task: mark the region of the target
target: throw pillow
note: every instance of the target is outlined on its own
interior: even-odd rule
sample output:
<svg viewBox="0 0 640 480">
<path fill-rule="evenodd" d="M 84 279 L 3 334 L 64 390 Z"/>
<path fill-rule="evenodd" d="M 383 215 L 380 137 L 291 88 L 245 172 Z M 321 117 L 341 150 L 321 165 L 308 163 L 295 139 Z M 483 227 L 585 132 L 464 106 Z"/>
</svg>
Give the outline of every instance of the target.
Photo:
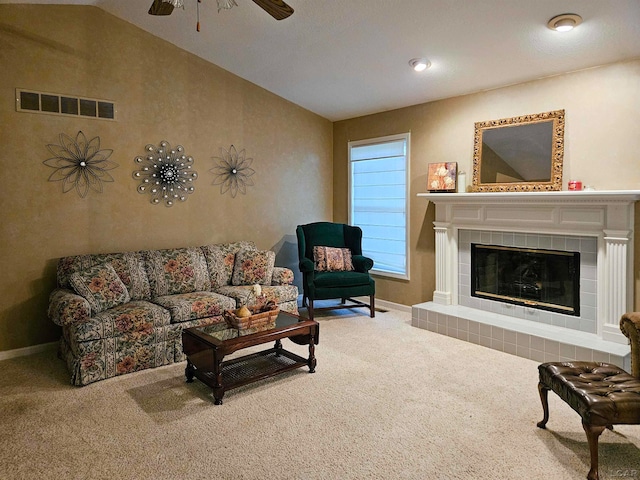
<svg viewBox="0 0 640 480">
<path fill-rule="evenodd" d="M 70 277 L 70 283 L 77 294 L 85 298 L 88 302 L 93 312 L 98 313 L 102 311 L 127 302 L 131 299 L 126 287 L 115 271 L 111 264 L 106 263 L 98 265 L 73 273 Z"/>
<path fill-rule="evenodd" d="M 330 272 L 335 271 L 352 271 L 354 270 L 350 248 L 341 248 L 322 246 L 314 246 L 313 248 L 315 267 L 316 271 L 326 271 Z"/>
<path fill-rule="evenodd" d="M 147 272 L 151 291 L 152 298 L 168 295 L 189 293 L 210 290 L 211 284 L 204 255 L 200 248 L 193 247 L 181 248 L 159 250 L 152 250 L 145 252 Z"/>
<path fill-rule="evenodd" d="M 270 285 L 271 283 L 275 261 L 275 253 L 271 251 L 260 251 L 243 249 L 236 254 L 232 279 L 232 285 L 251 285 L 255 284 Z"/>
<path fill-rule="evenodd" d="M 212 289 L 216 289 L 225 286 L 231 285 L 234 266 L 236 253 L 243 249 L 254 250 L 258 250 L 252 241 L 239 241 L 231 243 L 206 245 L 201 248 L 206 260 L 208 270 Z"/>
</svg>

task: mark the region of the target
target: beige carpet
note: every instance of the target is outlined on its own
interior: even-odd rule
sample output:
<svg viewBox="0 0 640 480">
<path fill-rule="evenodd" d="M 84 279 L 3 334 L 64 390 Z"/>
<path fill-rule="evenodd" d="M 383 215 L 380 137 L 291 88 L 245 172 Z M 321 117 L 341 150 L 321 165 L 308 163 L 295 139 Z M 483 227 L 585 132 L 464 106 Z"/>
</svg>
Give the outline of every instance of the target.
<svg viewBox="0 0 640 480">
<path fill-rule="evenodd" d="M 579 416 L 550 392 L 550 420 L 546 432 L 535 425 L 543 417 L 537 390 L 537 363 L 412 327 L 408 313 L 389 311 L 370 319 L 363 310 L 318 316 L 321 325 L 317 372 L 311 375 L 306 368 L 226 393 L 223 406 L 214 406 L 209 389 L 200 382 L 184 383 L 184 363 L 99 382 L 82 388 L 70 386 L 64 364 L 51 352 L 0 362 L 0 479 L 297 479 L 583 479 L 588 471 L 588 449 Z M 605 431 L 600 440 L 601 478 L 640 478 L 640 426 L 618 426 L 614 432 Z M 289 348 L 306 356 L 306 349 L 285 341 Z"/>
</svg>

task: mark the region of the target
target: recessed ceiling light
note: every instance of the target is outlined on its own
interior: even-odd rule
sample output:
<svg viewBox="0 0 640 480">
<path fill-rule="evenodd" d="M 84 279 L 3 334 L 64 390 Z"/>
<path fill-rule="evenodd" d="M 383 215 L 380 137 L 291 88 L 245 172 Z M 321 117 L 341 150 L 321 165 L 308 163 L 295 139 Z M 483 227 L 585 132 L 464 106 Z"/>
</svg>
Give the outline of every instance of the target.
<svg viewBox="0 0 640 480">
<path fill-rule="evenodd" d="M 409 64 L 415 71 L 420 72 L 424 71 L 425 70 L 431 66 L 431 62 L 425 58 L 415 58 L 411 60 L 410 59 Z"/>
<path fill-rule="evenodd" d="M 571 30 L 577 26 L 582 23 L 582 19 L 579 15 L 575 14 L 563 14 L 554 17 L 548 21 L 547 26 L 551 29 L 560 32 L 566 32 Z"/>
</svg>

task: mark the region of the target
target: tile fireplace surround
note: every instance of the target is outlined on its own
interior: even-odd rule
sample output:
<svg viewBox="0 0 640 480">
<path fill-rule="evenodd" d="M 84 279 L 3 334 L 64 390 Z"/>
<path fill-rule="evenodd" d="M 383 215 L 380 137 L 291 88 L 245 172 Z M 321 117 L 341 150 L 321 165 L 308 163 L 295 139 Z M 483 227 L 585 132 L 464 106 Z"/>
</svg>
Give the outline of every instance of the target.
<svg viewBox="0 0 640 480">
<path fill-rule="evenodd" d="M 622 314 L 633 309 L 633 238 L 635 201 L 640 200 L 640 191 L 559 191 L 555 192 L 526 192 L 417 194 L 435 204 L 436 289 L 433 293 L 433 301 L 412 306 L 412 325 L 418 327 L 541 362 L 578 360 L 611 362 L 625 369 L 631 368 L 628 341 L 620 331 L 618 322 Z M 559 250 L 580 252 L 580 316 L 552 313 L 537 309 L 472 297 L 470 290 L 470 243 Z"/>
</svg>

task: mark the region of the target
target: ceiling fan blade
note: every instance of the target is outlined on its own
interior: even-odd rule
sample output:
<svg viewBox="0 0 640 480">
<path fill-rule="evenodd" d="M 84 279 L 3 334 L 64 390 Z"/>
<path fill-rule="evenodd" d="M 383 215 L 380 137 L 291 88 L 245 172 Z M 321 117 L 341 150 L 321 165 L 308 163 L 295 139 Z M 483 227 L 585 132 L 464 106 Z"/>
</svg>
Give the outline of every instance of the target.
<svg viewBox="0 0 640 480">
<path fill-rule="evenodd" d="M 255 3 L 277 20 L 281 20 L 288 17 L 294 13 L 294 9 L 281 0 L 253 0 L 254 4 Z"/>
<path fill-rule="evenodd" d="M 168 2 L 161 0 L 154 0 L 148 12 L 151 15 L 170 15 L 174 9 L 174 5 Z"/>
</svg>

